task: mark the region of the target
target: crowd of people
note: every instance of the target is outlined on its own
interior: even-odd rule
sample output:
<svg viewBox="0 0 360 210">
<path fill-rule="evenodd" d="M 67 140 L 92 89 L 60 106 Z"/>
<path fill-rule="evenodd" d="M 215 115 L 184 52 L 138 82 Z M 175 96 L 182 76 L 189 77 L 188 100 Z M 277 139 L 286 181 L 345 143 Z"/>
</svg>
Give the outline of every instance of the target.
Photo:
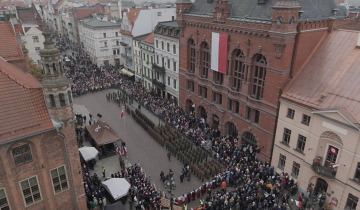
<svg viewBox="0 0 360 210">
<path fill-rule="evenodd" d="M 287 174 L 279 174 L 275 173 L 273 168 L 267 163 L 257 160 L 256 155 L 256 147 L 249 145 L 244 145 L 240 148 L 236 147 L 238 139 L 229 135 L 221 137 L 219 130 L 208 125 L 204 119 L 196 119 L 193 113 L 187 113 L 181 109 L 174 103 L 156 94 L 152 91 L 146 91 L 139 82 L 134 82 L 119 74 L 113 66 L 106 66 L 99 67 L 83 60 L 78 61 L 86 65 L 70 65 L 66 75 L 73 82 L 72 89 L 75 96 L 81 95 L 91 91 L 99 90 L 111 87 L 118 88 L 132 93 L 131 97 L 150 111 L 161 118 L 167 123 L 193 141 L 195 145 L 202 146 L 206 141 L 210 141 L 212 146 L 211 151 L 213 157 L 225 166 L 225 171 L 220 173 L 205 183 L 196 190 L 185 194 L 176 200 L 180 203 L 186 203 L 194 199 L 200 195 L 207 195 L 200 208 L 207 209 L 228 209 L 236 207 L 242 209 L 286 209 L 289 204 L 289 197 L 297 192 L 297 183 Z M 160 203 L 160 197 L 147 179 L 141 171 L 141 167 L 136 165 L 112 176 L 116 177 L 126 177 L 132 185 L 130 192 L 130 201 L 138 208 L 144 207 L 146 210 L 149 206 L 156 208 Z M 88 187 L 85 186 L 90 205 L 95 202 L 102 203 L 102 188 L 98 185 L 96 174 L 93 176 L 85 175 L 86 183 Z M 224 181 L 231 190 L 216 190 Z M 299 202 L 303 199 L 299 197 Z"/>
</svg>

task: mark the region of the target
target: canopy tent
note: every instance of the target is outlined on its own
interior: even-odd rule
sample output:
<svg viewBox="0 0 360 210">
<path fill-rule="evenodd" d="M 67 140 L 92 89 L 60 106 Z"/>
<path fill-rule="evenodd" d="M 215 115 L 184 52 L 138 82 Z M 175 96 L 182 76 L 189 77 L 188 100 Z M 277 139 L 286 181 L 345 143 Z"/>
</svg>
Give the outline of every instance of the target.
<svg viewBox="0 0 360 210">
<path fill-rule="evenodd" d="M 99 120 L 95 123 L 91 125 L 87 126 L 86 125 L 86 130 L 87 130 L 89 134 L 95 142 L 97 146 L 102 146 L 111 143 L 116 142 L 121 140 L 117 133 L 106 123 L 103 122 Z"/>
<path fill-rule="evenodd" d="M 88 161 L 96 158 L 99 152 L 96 148 L 92 147 L 89 147 L 86 146 L 79 148 L 79 152 L 80 152 L 82 156 L 85 161 Z"/>
<path fill-rule="evenodd" d="M 103 182 L 102 183 L 106 190 L 110 193 L 114 200 L 117 200 L 127 195 L 128 192 L 130 188 L 130 185 L 126 179 L 122 178 L 111 178 Z"/>
<path fill-rule="evenodd" d="M 133 73 L 128 70 L 124 68 L 121 70 L 121 74 L 122 73 L 129 76 L 129 77 L 134 76 L 134 73 Z"/>
</svg>

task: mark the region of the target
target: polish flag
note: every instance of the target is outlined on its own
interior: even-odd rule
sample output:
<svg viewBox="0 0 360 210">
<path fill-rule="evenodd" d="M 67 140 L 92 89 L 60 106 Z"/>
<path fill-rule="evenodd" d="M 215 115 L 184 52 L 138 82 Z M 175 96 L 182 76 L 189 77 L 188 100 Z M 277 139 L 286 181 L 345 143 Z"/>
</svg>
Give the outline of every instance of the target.
<svg viewBox="0 0 360 210">
<path fill-rule="evenodd" d="M 121 119 L 124 115 L 123 109 L 121 113 Z"/>
<path fill-rule="evenodd" d="M 219 72 L 223 74 L 226 74 L 227 62 L 227 51 L 228 35 L 226 34 L 221 34 L 213 32 L 212 31 L 212 36 L 211 55 L 211 69 L 215 71 Z"/>
</svg>

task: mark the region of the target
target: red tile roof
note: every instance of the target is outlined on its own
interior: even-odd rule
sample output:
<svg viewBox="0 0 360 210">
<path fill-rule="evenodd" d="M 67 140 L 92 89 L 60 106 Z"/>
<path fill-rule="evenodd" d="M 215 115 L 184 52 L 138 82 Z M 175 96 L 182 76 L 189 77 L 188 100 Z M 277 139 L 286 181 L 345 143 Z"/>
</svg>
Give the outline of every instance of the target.
<svg viewBox="0 0 360 210">
<path fill-rule="evenodd" d="M 0 142 L 22 137 L 53 128 L 53 125 L 47 110 L 44 100 L 43 90 L 39 82 L 31 75 L 15 66 L 0 58 L 0 94 L 1 98 L 0 103 Z"/>
<path fill-rule="evenodd" d="M 86 130 L 88 131 L 90 135 L 94 140 L 98 146 L 99 146 L 114 142 L 119 141 L 121 140 L 117 133 L 106 123 L 101 121 L 98 121 L 92 125 L 86 126 Z"/>
<path fill-rule="evenodd" d="M 19 20 L 23 23 L 21 24 L 31 24 L 38 25 L 38 27 L 37 28 L 42 31 L 42 19 L 36 8 L 34 4 L 33 3 L 31 8 L 17 8 L 17 12 Z"/>
<path fill-rule="evenodd" d="M 17 41 L 13 27 L 11 23 L 12 22 L 0 22 L 0 56 L 4 58 L 9 61 L 15 60 L 24 59 L 24 56 L 20 47 L 20 46 Z"/>
<path fill-rule="evenodd" d="M 128 20 L 130 25 L 131 25 L 131 31 L 127 31 L 122 29 L 120 29 L 120 33 L 127 35 L 132 36 L 132 33 L 131 33 L 135 22 L 141 10 L 139 9 L 137 9 L 131 8 L 126 14 Z"/>
<path fill-rule="evenodd" d="M 28 5 L 23 2 L 17 1 L 13 2 L 0 2 L 0 7 L 7 7 L 12 5 L 24 7 L 28 7 Z"/>
<path fill-rule="evenodd" d="M 359 31 L 355 31 L 335 30 L 328 35 L 320 46 L 314 53 L 309 61 L 295 78 L 288 84 L 281 97 L 317 110 L 332 109 L 347 111 L 349 116 L 353 116 L 355 125 L 360 122 L 360 81 L 359 83 L 360 73 L 359 69 L 360 63 L 360 49 L 355 47 L 359 37 Z"/>
<path fill-rule="evenodd" d="M 66 0 L 59 0 L 57 3 L 52 5 L 53 6 L 53 10 L 54 8 L 55 10 L 59 8 L 65 1 Z"/>
<path fill-rule="evenodd" d="M 144 42 L 151 44 L 154 44 L 154 37 L 153 33 L 151 33 L 146 37 L 148 38 L 144 39 Z"/>
<path fill-rule="evenodd" d="M 98 14 L 103 13 L 104 15 L 104 7 L 101 5 L 95 5 L 97 6 L 86 8 L 75 8 L 75 12 L 74 16 L 77 20 L 80 19 L 87 17 L 94 13 Z"/>
</svg>

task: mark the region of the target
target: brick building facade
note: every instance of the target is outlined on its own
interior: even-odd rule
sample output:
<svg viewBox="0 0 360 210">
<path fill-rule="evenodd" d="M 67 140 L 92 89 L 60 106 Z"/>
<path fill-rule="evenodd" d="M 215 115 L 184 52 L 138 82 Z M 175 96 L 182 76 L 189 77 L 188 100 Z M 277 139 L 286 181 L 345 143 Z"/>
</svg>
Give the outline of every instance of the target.
<svg viewBox="0 0 360 210">
<path fill-rule="evenodd" d="M 273 1 L 267 0 L 197 0 L 193 3 L 189 0 L 178 0 L 176 4 L 177 20 L 180 30 L 180 70 L 179 75 L 180 83 L 179 104 L 186 111 L 191 111 L 199 118 L 204 118 L 209 125 L 220 129 L 222 135 L 231 134 L 246 142 L 257 146 L 260 159 L 268 161 L 271 159 L 277 115 L 279 106 L 279 97 L 285 85 L 295 75 L 319 41 L 330 31 L 335 19 L 344 19 L 346 15 L 344 7 L 337 6 L 333 1 L 326 1 L 325 5 L 313 0 L 300 1 L 280 0 Z M 212 32 L 228 35 L 227 63 L 226 75 L 211 70 L 211 44 Z"/>
<path fill-rule="evenodd" d="M 76 140 L 70 83 L 63 73 L 60 53 L 52 44 L 49 30 L 43 33 L 46 38 L 44 43 L 45 48 L 40 51 L 44 65 L 44 77 L 41 85 L 34 77 L 0 57 L 0 83 L 2 87 L 0 91 L 1 100 L 0 105 L 0 191 L 1 209 L 87 209 L 79 154 Z"/>
</svg>

